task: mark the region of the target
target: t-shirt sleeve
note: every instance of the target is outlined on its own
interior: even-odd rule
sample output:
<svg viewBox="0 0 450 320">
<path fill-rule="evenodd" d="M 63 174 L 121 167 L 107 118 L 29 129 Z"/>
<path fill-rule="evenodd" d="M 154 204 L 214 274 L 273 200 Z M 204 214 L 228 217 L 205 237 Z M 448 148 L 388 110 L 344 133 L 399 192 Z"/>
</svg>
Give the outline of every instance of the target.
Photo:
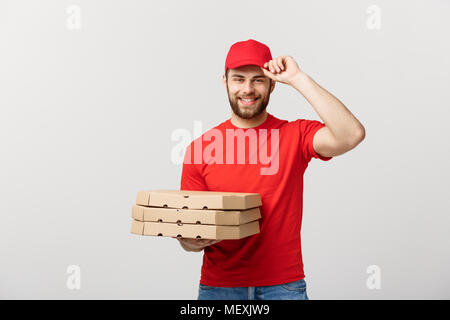
<svg viewBox="0 0 450 320">
<path fill-rule="evenodd" d="M 204 178 L 201 173 L 201 164 L 197 164 L 192 161 L 191 153 L 190 151 L 193 146 L 192 142 L 187 148 L 185 153 L 182 170 L 180 186 L 180 190 L 201 191 L 208 191 L 208 188 L 205 182 Z"/>
<path fill-rule="evenodd" d="M 319 154 L 314 150 L 313 145 L 313 139 L 316 132 L 321 128 L 325 126 L 325 124 L 319 121 L 315 120 L 300 119 L 297 120 L 299 128 L 300 134 L 300 147 L 302 155 L 306 162 L 309 163 L 312 158 L 316 158 L 327 161 L 333 158 L 331 157 L 325 157 Z"/>
</svg>

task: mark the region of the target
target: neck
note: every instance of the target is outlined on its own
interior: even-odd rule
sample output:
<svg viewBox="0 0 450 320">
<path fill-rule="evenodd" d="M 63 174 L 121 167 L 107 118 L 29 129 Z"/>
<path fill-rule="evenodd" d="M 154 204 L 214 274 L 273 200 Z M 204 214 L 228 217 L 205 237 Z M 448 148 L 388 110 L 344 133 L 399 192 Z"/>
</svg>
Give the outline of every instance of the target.
<svg viewBox="0 0 450 320">
<path fill-rule="evenodd" d="M 251 128 L 256 127 L 262 124 L 267 118 L 268 114 L 266 110 L 264 110 L 261 114 L 253 118 L 249 119 L 244 119 L 238 116 L 233 112 L 230 120 L 233 125 L 239 128 Z"/>
</svg>

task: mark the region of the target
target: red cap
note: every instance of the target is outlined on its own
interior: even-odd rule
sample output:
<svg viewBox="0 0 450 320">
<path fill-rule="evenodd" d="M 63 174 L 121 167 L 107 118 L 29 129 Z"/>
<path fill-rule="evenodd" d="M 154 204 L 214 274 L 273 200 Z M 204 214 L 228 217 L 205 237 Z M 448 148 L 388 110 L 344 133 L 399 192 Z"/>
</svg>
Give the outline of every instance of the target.
<svg viewBox="0 0 450 320">
<path fill-rule="evenodd" d="M 245 65 L 256 65 L 264 68 L 264 63 L 265 63 L 273 59 L 270 50 L 268 46 L 262 43 L 252 39 L 248 39 L 250 40 L 237 42 L 233 44 L 230 48 L 226 58 L 225 67 L 225 73 L 228 68 L 233 69 Z"/>
</svg>

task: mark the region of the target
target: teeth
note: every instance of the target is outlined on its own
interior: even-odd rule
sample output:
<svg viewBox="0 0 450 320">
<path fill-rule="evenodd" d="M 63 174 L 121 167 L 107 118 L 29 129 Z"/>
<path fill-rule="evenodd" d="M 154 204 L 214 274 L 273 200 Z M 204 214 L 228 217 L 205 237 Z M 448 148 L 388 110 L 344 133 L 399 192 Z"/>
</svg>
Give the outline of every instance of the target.
<svg viewBox="0 0 450 320">
<path fill-rule="evenodd" d="M 256 100 L 257 99 L 240 99 L 247 102 L 248 102 Z"/>
</svg>

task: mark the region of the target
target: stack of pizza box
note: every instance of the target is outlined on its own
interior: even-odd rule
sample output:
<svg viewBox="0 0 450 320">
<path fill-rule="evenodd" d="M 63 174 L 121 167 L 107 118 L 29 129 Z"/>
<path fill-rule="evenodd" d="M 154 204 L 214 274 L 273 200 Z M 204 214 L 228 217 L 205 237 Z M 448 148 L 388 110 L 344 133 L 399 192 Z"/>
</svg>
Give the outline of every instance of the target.
<svg viewBox="0 0 450 320">
<path fill-rule="evenodd" d="M 259 233 L 259 220 L 261 216 L 259 208 L 262 204 L 260 195 L 256 193 L 247 193 L 200 191 L 166 190 L 155 190 L 153 191 L 140 191 L 137 195 L 136 203 L 132 208 L 132 224 L 131 233 L 136 234 L 169 237 L 208 239 L 239 239 Z"/>
</svg>

